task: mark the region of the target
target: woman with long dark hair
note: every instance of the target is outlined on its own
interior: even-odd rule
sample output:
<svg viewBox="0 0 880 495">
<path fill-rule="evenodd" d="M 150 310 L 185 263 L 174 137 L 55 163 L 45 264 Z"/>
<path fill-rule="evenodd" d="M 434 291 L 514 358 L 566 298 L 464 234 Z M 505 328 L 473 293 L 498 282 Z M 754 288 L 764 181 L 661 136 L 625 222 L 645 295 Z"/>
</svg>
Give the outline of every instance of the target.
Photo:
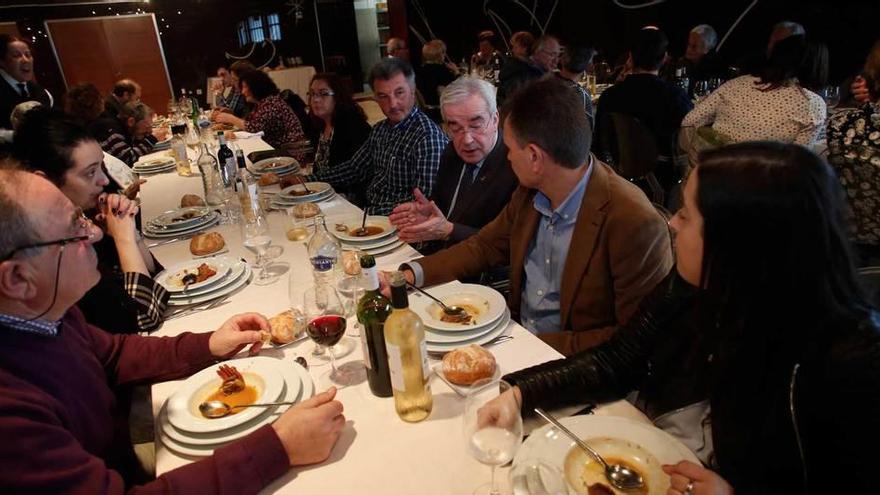
<svg viewBox="0 0 880 495">
<path fill-rule="evenodd" d="M 870 452 L 880 439 L 880 318 L 861 293 L 844 225 L 844 203 L 836 177 L 822 158 L 797 145 L 752 141 L 704 152 L 685 186 L 683 207 L 669 223 L 676 235 L 676 269 L 642 302 L 636 315 L 604 345 L 561 360 L 546 363 L 506 376 L 516 387 L 499 401 L 516 401 L 527 414 L 536 406 L 555 407 L 570 403 L 603 402 L 620 399 L 636 389 L 635 405 L 659 427 L 666 429 L 695 451 L 705 466 L 684 462 L 667 467 L 673 494 L 796 493 L 872 492 L 877 489 Z"/>
<path fill-rule="evenodd" d="M 94 245 L 102 280 L 79 301 L 78 305 L 90 323 L 113 333 L 132 333 L 155 330 L 163 323 L 169 295 L 152 277 L 163 269 L 146 247 L 136 228 L 135 219 L 138 207 L 124 195 L 104 193 L 109 181 L 103 167 L 104 153 L 96 140 L 76 121 L 60 112 L 39 108 L 27 112 L 15 135 L 15 156 L 29 170 L 45 177 L 54 184 L 80 209 L 101 225 L 106 235 Z"/>
</svg>

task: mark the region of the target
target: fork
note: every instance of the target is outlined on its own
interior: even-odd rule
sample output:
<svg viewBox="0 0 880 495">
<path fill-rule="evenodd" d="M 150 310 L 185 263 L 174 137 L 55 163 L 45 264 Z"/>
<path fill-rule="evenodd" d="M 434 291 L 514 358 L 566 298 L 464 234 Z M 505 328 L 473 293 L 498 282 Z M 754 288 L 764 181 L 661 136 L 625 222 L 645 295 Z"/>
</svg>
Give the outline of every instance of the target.
<svg viewBox="0 0 880 495">
<path fill-rule="evenodd" d="M 497 337 L 488 342 L 489 343 L 483 344 L 486 346 L 498 344 L 506 342 L 514 339 L 514 336 L 510 335 L 501 335 Z"/>
</svg>

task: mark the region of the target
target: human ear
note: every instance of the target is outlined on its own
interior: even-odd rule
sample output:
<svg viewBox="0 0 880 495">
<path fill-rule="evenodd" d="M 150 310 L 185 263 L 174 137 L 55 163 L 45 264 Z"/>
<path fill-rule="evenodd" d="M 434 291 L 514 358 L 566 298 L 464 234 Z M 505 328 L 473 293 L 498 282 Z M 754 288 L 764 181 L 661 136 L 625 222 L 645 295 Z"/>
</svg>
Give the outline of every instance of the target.
<svg viewBox="0 0 880 495">
<path fill-rule="evenodd" d="M 33 298 L 36 293 L 36 273 L 29 264 L 13 259 L 0 263 L 0 295 L 5 299 L 24 301 Z"/>
</svg>

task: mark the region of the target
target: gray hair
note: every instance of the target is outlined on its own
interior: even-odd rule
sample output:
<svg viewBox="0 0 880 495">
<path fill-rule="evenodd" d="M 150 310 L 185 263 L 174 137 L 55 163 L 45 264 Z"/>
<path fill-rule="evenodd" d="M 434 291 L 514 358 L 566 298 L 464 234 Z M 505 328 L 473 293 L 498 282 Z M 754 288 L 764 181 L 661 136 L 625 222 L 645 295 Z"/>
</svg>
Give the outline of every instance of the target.
<svg viewBox="0 0 880 495">
<path fill-rule="evenodd" d="M 689 32 L 698 34 L 702 38 L 706 44 L 708 49 L 710 50 L 714 49 L 717 44 L 717 34 L 713 27 L 707 24 L 702 24 L 695 27 Z"/>
<path fill-rule="evenodd" d="M 21 246 L 38 242 L 39 238 L 34 227 L 25 210 L 18 199 L 17 192 L 23 189 L 22 184 L 23 180 L 31 174 L 17 168 L 17 162 L 9 160 L 0 164 L 0 257 L 5 257 Z"/>
<path fill-rule="evenodd" d="M 41 106 L 40 102 L 32 100 L 26 101 L 19 104 L 14 107 L 11 113 L 10 118 L 13 130 L 17 129 L 21 121 L 24 117 L 26 113 L 35 108 Z"/>
<path fill-rule="evenodd" d="M 147 104 L 140 102 L 129 102 L 122 107 L 121 114 L 121 118 L 126 119 L 132 116 L 137 123 L 144 120 L 151 115 L 155 113 Z"/>
<path fill-rule="evenodd" d="M 791 21 L 782 21 L 774 25 L 773 30 L 774 31 L 780 30 L 784 29 L 788 31 L 790 36 L 801 35 L 806 35 L 805 28 L 801 24 Z"/>
<path fill-rule="evenodd" d="M 496 88 L 490 83 L 481 78 L 468 76 L 462 76 L 446 86 L 441 95 L 439 103 L 441 108 L 441 113 L 445 114 L 444 110 L 446 105 L 458 103 L 474 95 L 478 95 L 484 100 L 487 109 L 491 116 L 497 112 L 496 93 Z"/>
</svg>

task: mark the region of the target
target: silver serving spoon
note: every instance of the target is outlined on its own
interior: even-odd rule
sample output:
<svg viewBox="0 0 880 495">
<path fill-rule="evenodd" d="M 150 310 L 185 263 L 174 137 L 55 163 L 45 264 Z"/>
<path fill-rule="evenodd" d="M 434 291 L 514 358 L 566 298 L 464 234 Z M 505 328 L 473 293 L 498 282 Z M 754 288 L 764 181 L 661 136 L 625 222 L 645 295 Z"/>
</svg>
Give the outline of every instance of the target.
<svg viewBox="0 0 880 495">
<path fill-rule="evenodd" d="M 231 414 L 232 410 L 235 409 L 249 407 L 266 407 L 284 405 L 292 405 L 296 402 L 278 402 L 231 406 L 219 400 L 202 402 L 199 406 L 199 410 L 203 416 L 213 419 L 223 417 Z"/>
<path fill-rule="evenodd" d="M 414 285 L 407 282 L 407 285 L 423 294 L 431 299 L 441 306 L 444 312 L 449 315 L 459 315 L 465 312 L 463 308 L 456 306 L 448 306 L 439 299 L 420 288 Z"/>
<path fill-rule="evenodd" d="M 644 481 L 641 475 L 625 466 L 618 464 L 608 464 L 601 455 L 584 442 L 576 435 L 565 427 L 556 418 L 539 407 L 533 410 L 544 419 L 561 431 L 574 441 L 579 447 L 593 457 L 603 466 L 606 478 L 616 488 L 623 491 L 630 491 L 642 488 L 644 485 Z"/>
<path fill-rule="evenodd" d="M 183 292 L 187 291 L 190 285 L 191 285 L 197 281 L 197 276 L 192 273 L 188 273 L 182 277 L 181 281 L 184 282 L 184 287 Z"/>
</svg>

